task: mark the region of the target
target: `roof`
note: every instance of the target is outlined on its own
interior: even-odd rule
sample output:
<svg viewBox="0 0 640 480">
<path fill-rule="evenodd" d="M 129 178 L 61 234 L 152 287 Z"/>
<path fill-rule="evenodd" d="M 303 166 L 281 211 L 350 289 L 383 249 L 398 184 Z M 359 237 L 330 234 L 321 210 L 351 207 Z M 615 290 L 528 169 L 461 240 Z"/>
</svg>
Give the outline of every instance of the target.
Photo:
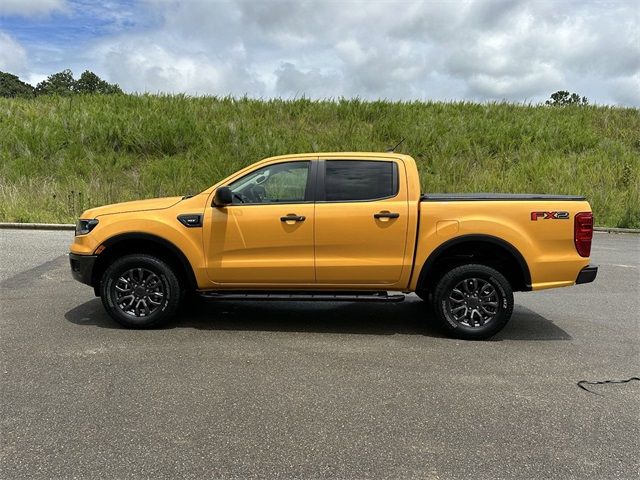
<svg viewBox="0 0 640 480">
<path fill-rule="evenodd" d="M 386 158 L 398 158 L 409 157 L 406 155 L 394 152 L 313 152 L 311 153 L 300 153 L 283 155 L 266 158 L 262 161 L 272 160 L 289 159 L 311 158 L 320 157 L 344 157 L 348 158 L 355 157 Z"/>
</svg>

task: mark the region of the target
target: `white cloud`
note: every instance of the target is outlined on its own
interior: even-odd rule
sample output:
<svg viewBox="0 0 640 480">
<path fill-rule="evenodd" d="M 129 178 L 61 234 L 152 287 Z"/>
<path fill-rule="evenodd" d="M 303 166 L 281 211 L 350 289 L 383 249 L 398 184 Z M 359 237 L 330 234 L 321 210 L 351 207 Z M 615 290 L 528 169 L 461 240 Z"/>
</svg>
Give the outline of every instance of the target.
<svg viewBox="0 0 640 480">
<path fill-rule="evenodd" d="M 318 69 L 300 70 L 290 63 L 283 63 L 276 71 L 276 80 L 275 91 L 286 98 L 301 97 L 313 92 L 315 97 L 326 98 L 336 98 L 344 95 L 345 93 L 340 87 L 344 80 L 336 73 L 324 73 Z"/>
<path fill-rule="evenodd" d="M 191 50 L 179 50 L 155 39 L 134 36 L 121 38 L 114 42 L 108 42 L 95 49 L 101 54 L 107 74 L 111 80 L 115 81 L 128 91 L 146 92 L 183 92 L 194 94 L 242 95 L 261 91 L 262 87 L 259 81 L 254 80 L 239 59 L 242 55 L 242 49 L 228 51 L 227 55 Z"/>
<path fill-rule="evenodd" d="M 541 90 L 545 92 L 552 92 L 560 89 L 563 85 L 564 80 L 561 73 L 548 65 L 539 64 L 527 74 L 511 75 L 499 75 L 475 74 L 467 78 L 467 84 L 470 91 L 474 93 L 478 97 L 485 99 L 513 99 L 524 100 L 536 96 Z"/>
<path fill-rule="evenodd" d="M 613 98 L 620 104 L 625 105 L 631 105 L 640 106 L 640 73 L 636 73 L 635 75 L 616 79 L 612 81 L 611 90 Z"/>
<path fill-rule="evenodd" d="M 22 78 L 23 81 L 34 86 L 43 81 L 49 76 L 49 74 L 39 73 L 33 72 L 35 73 L 30 73 L 25 77 Z"/>
<path fill-rule="evenodd" d="M 16 74 L 21 74 L 25 69 L 27 61 L 27 55 L 26 51 L 19 43 L 6 33 L 0 32 L 0 71 L 7 71 Z"/>
<path fill-rule="evenodd" d="M 384 1 L 238 0 L 176 2 L 171 0 L 147 0 L 130 7 L 97 9 L 95 15 L 116 19 L 118 29 L 60 58 L 60 67 L 83 65 L 105 75 L 128 91 L 177 92 L 224 95 L 333 97 L 340 96 L 400 99 L 451 99 L 541 101 L 560 88 L 575 91 L 598 103 L 620 103 L 640 105 L 635 89 L 640 69 L 640 9 L 635 1 L 583 2 L 579 0 L 522 2 L 514 0 L 463 1 L 457 2 Z M 47 70 L 36 64 L 32 67 L 39 72 Z"/>
<path fill-rule="evenodd" d="M 3 0 L 0 3 L 0 15 L 14 15 L 23 16 L 46 15 L 56 11 L 63 11 L 67 10 L 67 6 L 65 0 Z"/>
</svg>

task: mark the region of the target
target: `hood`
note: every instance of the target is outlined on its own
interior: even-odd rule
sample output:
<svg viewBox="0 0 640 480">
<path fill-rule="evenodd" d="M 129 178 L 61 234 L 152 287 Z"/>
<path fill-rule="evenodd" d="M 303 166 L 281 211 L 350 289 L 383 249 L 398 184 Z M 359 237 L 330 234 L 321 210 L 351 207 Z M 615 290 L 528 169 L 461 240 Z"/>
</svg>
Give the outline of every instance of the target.
<svg viewBox="0 0 640 480">
<path fill-rule="evenodd" d="M 170 197 L 133 201 L 113 204 L 94 208 L 87 210 L 83 213 L 82 218 L 89 219 L 98 217 L 104 215 L 142 211 L 158 210 L 168 208 L 178 203 L 183 197 L 178 196 L 176 197 Z"/>
</svg>

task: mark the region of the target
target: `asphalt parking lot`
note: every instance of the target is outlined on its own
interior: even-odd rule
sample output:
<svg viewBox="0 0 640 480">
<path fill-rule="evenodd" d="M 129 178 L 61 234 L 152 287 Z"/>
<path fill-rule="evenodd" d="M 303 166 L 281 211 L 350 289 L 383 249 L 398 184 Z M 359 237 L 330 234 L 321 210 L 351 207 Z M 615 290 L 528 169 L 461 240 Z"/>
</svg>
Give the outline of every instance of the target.
<svg viewBox="0 0 640 480">
<path fill-rule="evenodd" d="M 71 280 L 66 253 L 73 232 L 0 230 L 0 478 L 67 478 L 202 477 L 215 478 L 402 478 L 439 479 L 462 478 L 639 478 L 640 472 L 640 382 L 589 387 L 596 393 L 583 392 L 575 383 L 581 380 L 622 379 L 640 375 L 640 235 L 595 234 L 592 262 L 601 265 L 596 283 L 570 288 L 518 295 L 512 323 L 491 342 L 466 342 L 444 338 L 428 317 L 426 307 L 413 295 L 400 304 L 211 302 L 192 306 L 170 328 L 148 331 L 122 330 L 106 315 L 91 289 Z"/>
</svg>

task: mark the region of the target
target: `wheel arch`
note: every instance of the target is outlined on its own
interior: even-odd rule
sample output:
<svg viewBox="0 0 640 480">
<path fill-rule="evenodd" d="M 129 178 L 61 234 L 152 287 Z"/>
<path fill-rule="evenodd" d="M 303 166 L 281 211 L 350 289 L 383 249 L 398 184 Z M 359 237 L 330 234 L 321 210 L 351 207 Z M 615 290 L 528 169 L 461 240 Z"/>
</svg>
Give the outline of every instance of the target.
<svg viewBox="0 0 640 480">
<path fill-rule="evenodd" d="M 197 289 L 197 283 L 195 274 L 191 265 L 184 253 L 173 243 L 157 235 L 140 232 L 130 232 L 119 234 L 109 238 L 101 244 L 98 250 L 102 249 L 96 261 L 92 274 L 92 284 L 97 295 L 102 275 L 115 258 L 124 255 L 135 253 L 145 253 L 157 256 L 166 262 L 176 270 L 176 274 L 184 281 L 189 289 Z"/>
<path fill-rule="evenodd" d="M 531 277 L 528 265 L 522 254 L 510 243 L 500 238 L 484 234 L 472 234 L 459 236 L 449 240 L 438 246 L 428 257 L 421 268 L 417 283 L 418 289 L 427 284 L 430 278 L 441 276 L 447 269 L 467 263 L 481 263 L 495 268 L 503 273 L 511 284 L 514 291 L 531 291 Z"/>
</svg>

